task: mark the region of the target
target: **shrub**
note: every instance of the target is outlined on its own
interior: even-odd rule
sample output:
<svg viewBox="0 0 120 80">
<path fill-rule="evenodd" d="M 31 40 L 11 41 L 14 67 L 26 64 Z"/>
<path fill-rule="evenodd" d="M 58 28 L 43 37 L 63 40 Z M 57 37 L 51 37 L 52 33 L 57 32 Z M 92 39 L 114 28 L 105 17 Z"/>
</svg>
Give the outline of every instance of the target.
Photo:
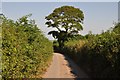
<svg viewBox="0 0 120 80">
<path fill-rule="evenodd" d="M 29 20 L 29 18 L 27 18 L 31 15 L 28 15 L 24 16 L 16 21 L 10 20 L 12 19 L 8 19 L 5 17 L 1 17 L 2 21 L 3 21 L 1 27 L 2 25 L 2 77 L 5 78 L 30 78 L 38 74 L 42 74 L 44 71 L 47 65 L 49 60 L 51 59 L 53 51 L 52 48 L 52 44 L 42 33 L 38 28 L 34 20 Z"/>
<path fill-rule="evenodd" d="M 114 78 L 119 77 L 120 71 L 120 44 L 119 46 L 120 42 L 120 34 L 119 27 L 120 29 L 120 24 L 118 23 L 113 30 L 109 30 L 98 35 L 89 35 L 89 37 L 85 39 L 86 38 L 79 40 L 71 40 L 65 43 L 64 49 L 61 51 L 66 54 L 70 57 L 81 67 L 93 78 L 96 77 L 110 77 Z"/>
</svg>

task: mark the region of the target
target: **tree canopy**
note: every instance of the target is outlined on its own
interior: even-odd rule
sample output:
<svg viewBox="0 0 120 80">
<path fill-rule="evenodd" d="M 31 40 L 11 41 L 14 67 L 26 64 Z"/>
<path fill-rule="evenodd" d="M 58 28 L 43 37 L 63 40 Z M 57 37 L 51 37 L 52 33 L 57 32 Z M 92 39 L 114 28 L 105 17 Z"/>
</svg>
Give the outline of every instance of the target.
<svg viewBox="0 0 120 80">
<path fill-rule="evenodd" d="M 59 45 L 64 43 L 64 41 L 66 41 L 68 37 L 69 36 L 75 34 L 76 34 L 81 30 L 83 30 L 82 23 L 83 25 L 84 16 L 83 12 L 78 8 L 76 8 L 72 6 L 61 6 L 63 7 L 56 8 L 52 13 L 45 17 L 45 18 L 47 21 L 45 24 L 49 27 L 55 28 L 58 30 L 56 31 L 51 31 L 47 34 L 52 34 L 55 39 L 56 37 L 57 41 L 58 39 Z"/>
</svg>

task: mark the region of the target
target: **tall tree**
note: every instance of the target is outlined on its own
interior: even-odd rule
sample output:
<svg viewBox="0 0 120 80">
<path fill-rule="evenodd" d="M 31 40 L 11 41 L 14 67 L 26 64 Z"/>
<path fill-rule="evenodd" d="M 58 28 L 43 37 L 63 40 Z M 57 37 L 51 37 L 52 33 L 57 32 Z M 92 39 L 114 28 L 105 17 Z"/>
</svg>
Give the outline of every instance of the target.
<svg viewBox="0 0 120 80">
<path fill-rule="evenodd" d="M 78 8 L 76 8 L 72 6 L 61 6 L 63 7 L 56 8 L 52 13 L 45 17 L 46 21 L 47 20 L 46 24 L 49 28 L 50 27 L 58 29 L 55 31 L 51 31 L 47 34 L 52 34 L 55 39 L 57 39 L 57 40 L 59 44 L 60 49 L 64 44 L 64 43 L 68 38 L 70 35 L 76 34 L 81 30 L 83 30 L 82 23 L 83 25 L 84 16 L 83 12 Z"/>
</svg>

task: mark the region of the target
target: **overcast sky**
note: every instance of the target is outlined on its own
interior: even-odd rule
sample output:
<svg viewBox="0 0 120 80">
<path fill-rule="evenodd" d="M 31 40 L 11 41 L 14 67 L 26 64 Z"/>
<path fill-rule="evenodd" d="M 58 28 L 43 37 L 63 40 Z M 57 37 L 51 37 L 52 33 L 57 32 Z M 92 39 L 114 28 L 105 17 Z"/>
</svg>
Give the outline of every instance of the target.
<svg viewBox="0 0 120 80">
<path fill-rule="evenodd" d="M 6 16 L 11 19 L 15 20 L 21 17 L 30 13 L 32 13 L 32 17 L 31 18 L 36 20 L 36 22 L 38 25 L 38 26 L 49 39 L 53 39 L 52 36 L 48 36 L 47 33 L 52 29 L 48 29 L 46 25 L 45 27 L 45 16 L 49 15 L 54 9 L 65 5 L 73 6 L 80 9 L 81 10 L 82 10 L 85 15 L 84 24 L 84 30 L 80 33 L 84 35 L 88 33 L 88 31 L 91 31 L 96 34 L 102 32 L 102 30 L 107 30 L 111 27 L 113 26 L 113 22 L 117 22 L 118 20 L 118 3 L 116 2 L 3 2 L 2 7 L 2 11 L 4 14 Z"/>
</svg>

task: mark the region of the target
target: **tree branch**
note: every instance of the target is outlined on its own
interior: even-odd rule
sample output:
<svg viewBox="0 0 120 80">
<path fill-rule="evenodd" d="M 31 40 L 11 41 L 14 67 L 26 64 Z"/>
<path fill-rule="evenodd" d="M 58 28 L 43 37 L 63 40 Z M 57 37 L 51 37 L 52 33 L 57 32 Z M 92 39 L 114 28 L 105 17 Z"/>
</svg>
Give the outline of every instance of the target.
<svg viewBox="0 0 120 80">
<path fill-rule="evenodd" d="M 60 28 L 56 27 L 58 30 L 59 31 L 61 31 Z"/>
</svg>

